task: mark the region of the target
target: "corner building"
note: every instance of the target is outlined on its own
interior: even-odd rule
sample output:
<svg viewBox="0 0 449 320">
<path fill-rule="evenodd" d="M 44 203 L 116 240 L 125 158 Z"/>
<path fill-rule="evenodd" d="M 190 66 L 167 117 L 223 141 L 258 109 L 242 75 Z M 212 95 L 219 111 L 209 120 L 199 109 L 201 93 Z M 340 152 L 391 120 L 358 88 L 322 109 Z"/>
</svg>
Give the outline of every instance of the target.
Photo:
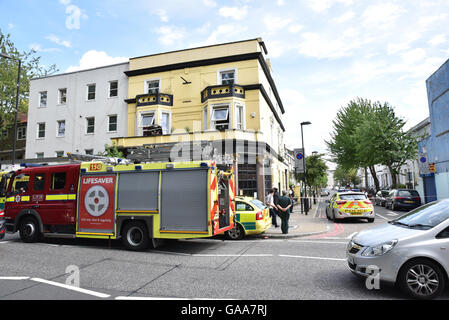
<svg viewBox="0 0 449 320">
<path fill-rule="evenodd" d="M 255 196 L 262 200 L 270 188 L 275 185 L 281 190 L 288 188 L 288 179 L 289 175 L 283 138 L 285 129 L 281 119 L 285 111 L 273 78 L 270 62 L 266 58 L 267 50 L 261 38 L 131 58 L 129 62 L 129 70 L 124 72 L 128 78 L 128 96 L 126 100 L 128 108 L 127 136 L 111 139 L 128 156 L 156 161 L 184 161 L 214 159 L 218 164 L 230 164 L 234 166 L 237 182 L 237 194 Z"/>
</svg>

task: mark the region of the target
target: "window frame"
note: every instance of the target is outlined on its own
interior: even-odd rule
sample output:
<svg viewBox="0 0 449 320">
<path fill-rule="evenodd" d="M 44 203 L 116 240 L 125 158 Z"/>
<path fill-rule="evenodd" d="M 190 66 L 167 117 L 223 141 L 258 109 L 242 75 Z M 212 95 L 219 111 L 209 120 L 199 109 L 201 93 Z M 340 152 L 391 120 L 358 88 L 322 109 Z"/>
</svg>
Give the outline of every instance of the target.
<svg viewBox="0 0 449 320">
<path fill-rule="evenodd" d="M 46 122 L 37 122 L 37 132 L 36 139 L 45 139 L 46 135 Z M 40 134 L 41 130 L 40 129 L 40 125 L 43 125 L 43 135 L 41 138 Z"/>
<path fill-rule="evenodd" d="M 92 135 L 95 133 L 95 118 L 93 115 L 92 117 L 88 117 L 84 118 L 86 119 L 86 129 L 85 134 Z M 90 127 L 93 127 L 93 131 L 91 132 L 89 132 L 89 120 L 92 119 L 93 119 L 93 125 Z"/>
<path fill-rule="evenodd" d="M 106 132 L 110 133 L 114 133 L 117 132 L 118 128 L 118 115 L 116 114 L 110 114 L 112 115 L 108 115 L 108 131 Z M 111 130 L 111 117 L 115 117 L 115 130 Z"/>
<path fill-rule="evenodd" d="M 146 79 L 144 82 L 144 93 L 147 94 L 157 94 L 161 92 L 161 78 L 154 78 L 150 79 Z M 157 92 L 155 93 L 150 93 L 150 91 L 148 85 L 148 84 L 152 82 L 156 82 L 157 81 L 158 83 Z"/>
<path fill-rule="evenodd" d="M 59 88 L 58 91 L 58 105 L 66 105 L 67 103 L 67 92 L 68 92 L 67 88 Z M 62 91 L 65 91 L 65 95 L 63 96 Z M 64 97 L 65 99 L 65 100 L 63 103 L 62 98 Z"/>
<path fill-rule="evenodd" d="M 109 87 L 108 98 L 118 98 L 118 92 L 119 88 L 118 87 L 118 82 L 120 81 L 116 80 L 112 80 L 110 81 L 109 82 Z M 111 93 L 113 89 L 111 89 L 111 87 L 112 83 L 116 83 L 117 85 L 116 90 L 115 88 L 116 94 L 117 95 L 112 96 Z"/>
<path fill-rule="evenodd" d="M 227 68 L 218 70 L 217 73 L 217 84 L 220 85 L 229 85 L 229 83 L 223 83 L 223 81 L 222 74 L 232 72 L 234 73 L 233 83 L 231 84 L 237 84 L 237 68 L 233 67 L 229 68 Z"/>
<path fill-rule="evenodd" d="M 62 150 L 58 150 L 56 151 L 55 152 L 55 157 L 57 158 L 64 157 L 64 151 Z M 62 155 L 60 156 L 58 156 L 58 153 L 61 153 L 62 151 Z"/>
<path fill-rule="evenodd" d="M 160 110 L 159 116 L 160 126 L 161 126 L 163 135 L 170 134 L 171 130 L 171 122 L 172 116 L 170 111 L 166 110 Z M 162 122 L 164 113 L 168 115 L 168 122 L 167 127 L 165 132 L 164 130 L 163 124 Z"/>
<path fill-rule="evenodd" d="M 47 107 L 48 99 L 48 91 L 40 91 L 39 94 L 39 104 L 38 108 L 45 108 Z M 44 92 L 45 94 L 45 105 L 42 105 L 42 98 Z"/>
<path fill-rule="evenodd" d="M 17 129 L 17 140 L 26 140 L 26 136 L 27 128 L 26 126 L 19 126 Z M 20 137 L 20 134 L 22 133 L 23 137 Z M 24 130 L 24 132 L 21 132 L 22 131 Z"/>
<path fill-rule="evenodd" d="M 240 103 L 235 103 L 234 108 L 235 108 L 234 113 L 235 111 L 235 129 L 240 130 L 246 130 L 246 109 L 244 104 Z M 241 119 L 241 124 L 240 122 L 241 128 L 239 128 L 239 117 L 238 110 L 241 110 L 241 115 L 240 113 Z"/>
<path fill-rule="evenodd" d="M 139 112 L 138 117 L 137 130 L 138 128 L 138 136 L 143 136 L 143 130 L 144 126 L 142 126 L 142 121 L 144 116 L 152 114 L 153 118 L 151 124 L 149 125 L 153 125 L 156 123 L 157 111 L 155 110 L 149 110 L 145 111 Z"/>
<path fill-rule="evenodd" d="M 233 127 L 232 126 L 232 119 L 231 104 L 227 103 L 225 104 L 219 104 L 211 105 L 210 120 L 210 128 L 213 130 L 218 130 L 216 125 L 226 125 L 225 121 L 227 120 L 227 129 L 224 130 L 228 130 Z M 225 120 L 218 120 L 214 119 L 215 113 L 216 110 L 220 110 L 221 109 L 227 109 L 227 119 Z"/>
<path fill-rule="evenodd" d="M 56 137 L 60 138 L 65 137 L 66 125 L 66 121 L 64 120 L 57 120 L 56 133 Z M 60 133 L 60 128 L 61 124 L 64 124 L 63 130 L 63 134 L 61 136 Z"/>
<path fill-rule="evenodd" d="M 86 101 L 95 101 L 96 99 L 96 83 L 91 83 L 86 85 Z M 89 90 L 90 87 L 94 86 L 92 87 L 94 87 L 93 98 L 89 98 L 89 95 L 92 94 Z"/>
</svg>

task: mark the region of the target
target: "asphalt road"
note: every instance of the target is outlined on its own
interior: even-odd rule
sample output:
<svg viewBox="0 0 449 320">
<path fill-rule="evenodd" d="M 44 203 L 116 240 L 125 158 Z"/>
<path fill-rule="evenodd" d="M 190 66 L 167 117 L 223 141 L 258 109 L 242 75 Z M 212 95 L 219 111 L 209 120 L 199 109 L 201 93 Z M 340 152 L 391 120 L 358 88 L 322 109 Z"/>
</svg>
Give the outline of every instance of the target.
<svg viewBox="0 0 449 320">
<path fill-rule="evenodd" d="M 320 238 L 274 239 L 254 239 L 238 241 L 225 241 L 221 238 L 196 240 L 166 241 L 162 247 L 144 252 L 130 252 L 125 250 L 118 241 L 109 242 L 89 239 L 47 239 L 40 243 L 30 244 L 22 243 L 17 234 L 6 236 L 5 241 L 0 242 L 0 298 L 5 300 L 50 299 L 68 300 L 73 299 L 192 299 L 297 300 L 301 299 L 316 300 L 404 299 L 402 293 L 391 287 L 383 286 L 378 290 L 368 290 L 363 279 L 356 278 L 348 269 L 345 258 L 347 239 L 355 232 L 395 217 L 393 214 L 403 214 L 376 207 L 378 217 L 374 223 L 360 222 L 341 222 L 344 231 L 337 234 L 331 230 Z M 74 281 L 73 266 L 79 269 L 79 288 Z M 322 218 L 323 223 L 329 223 L 326 218 Z"/>
</svg>

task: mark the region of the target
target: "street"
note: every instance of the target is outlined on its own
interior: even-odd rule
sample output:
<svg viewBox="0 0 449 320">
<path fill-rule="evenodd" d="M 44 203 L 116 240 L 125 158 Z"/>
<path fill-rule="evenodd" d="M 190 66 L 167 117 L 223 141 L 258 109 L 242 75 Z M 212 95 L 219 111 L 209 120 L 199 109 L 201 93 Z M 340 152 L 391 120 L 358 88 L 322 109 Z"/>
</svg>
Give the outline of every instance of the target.
<svg viewBox="0 0 449 320">
<path fill-rule="evenodd" d="M 167 241 L 159 248 L 140 252 L 125 251 L 119 241 L 87 240 L 46 239 L 39 243 L 31 244 L 22 243 L 17 234 L 8 234 L 0 244 L 0 260 L 2 264 L 0 275 L 0 299 L 8 300 L 29 299 L 202 299 L 284 300 L 389 299 L 404 299 L 403 294 L 393 287 L 383 286 L 378 290 L 368 290 L 365 286 L 365 281 L 356 277 L 349 271 L 345 258 L 345 252 L 348 239 L 353 233 L 368 227 L 385 222 L 405 212 L 393 212 L 381 207 L 375 207 L 377 218 L 374 223 L 360 222 L 338 222 L 324 234 L 300 238 L 280 239 L 254 237 L 239 241 L 226 241 L 222 238 Z M 320 219 L 320 223 L 329 223 L 325 218 L 323 201 L 315 219 Z M 72 280 L 79 273 L 79 288 Z M 441 298 L 448 299 L 447 291 Z"/>
</svg>

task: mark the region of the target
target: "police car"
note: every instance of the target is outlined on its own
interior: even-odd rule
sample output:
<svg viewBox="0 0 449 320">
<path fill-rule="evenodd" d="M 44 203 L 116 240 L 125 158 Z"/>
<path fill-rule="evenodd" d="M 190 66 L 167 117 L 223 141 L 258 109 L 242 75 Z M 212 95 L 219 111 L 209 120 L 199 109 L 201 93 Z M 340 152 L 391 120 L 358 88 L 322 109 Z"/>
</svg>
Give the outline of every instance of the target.
<svg viewBox="0 0 449 320">
<path fill-rule="evenodd" d="M 237 196 L 235 199 L 235 226 L 233 229 L 226 231 L 225 236 L 231 240 L 238 240 L 243 239 L 246 235 L 261 234 L 271 227 L 271 219 L 268 207 L 263 203 L 257 199 L 246 197 Z"/>
<path fill-rule="evenodd" d="M 375 218 L 374 208 L 372 203 L 367 197 L 365 193 L 359 192 L 338 192 L 333 195 L 330 200 L 326 200 L 327 205 L 326 208 L 326 215 L 328 219 L 333 221 L 341 219 L 350 218 L 366 218 L 370 222 L 374 222 Z"/>
</svg>

